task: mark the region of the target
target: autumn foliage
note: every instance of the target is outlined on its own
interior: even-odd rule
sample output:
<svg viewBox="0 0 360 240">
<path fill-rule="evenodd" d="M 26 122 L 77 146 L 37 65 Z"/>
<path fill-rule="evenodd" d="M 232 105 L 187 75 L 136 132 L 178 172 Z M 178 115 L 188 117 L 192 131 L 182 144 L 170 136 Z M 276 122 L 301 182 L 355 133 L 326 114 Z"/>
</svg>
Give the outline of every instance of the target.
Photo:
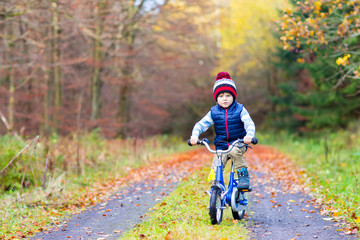
<svg viewBox="0 0 360 240">
<path fill-rule="evenodd" d="M 333 59 L 333 63 L 343 68 L 341 73 L 349 78 L 356 79 L 360 77 L 359 72 L 360 60 L 356 53 L 359 49 L 358 44 L 358 36 L 360 32 L 360 2 L 352 0 L 344 0 L 322 1 L 311 0 L 309 1 L 297 1 L 294 9 L 288 8 L 283 15 L 280 23 L 282 34 L 281 41 L 282 39 L 284 48 L 293 51 L 304 51 L 316 54 L 316 52 L 323 49 L 327 49 L 327 53 L 326 57 Z M 299 57 L 298 62 L 303 62 L 306 60 Z"/>
<path fill-rule="evenodd" d="M 278 22 L 280 38 L 282 42 L 282 48 L 279 52 L 280 59 L 279 66 L 281 70 L 282 79 L 273 98 L 278 108 L 275 115 L 279 118 L 279 123 L 292 131 L 303 132 L 309 132 L 326 128 L 346 127 L 349 123 L 359 116 L 359 99 L 360 95 L 359 74 L 360 59 L 359 54 L 359 29 L 360 24 L 359 11 L 360 6 L 358 1 L 347 0 L 319 1 L 313 0 L 309 1 L 291 1 L 294 5 L 283 10 L 281 17 Z"/>
<path fill-rule="evenodd" d="M 144 136 L 174 130 L 173 121 L 180 109 L 184 108 L 189 97 L 199 91 L 194 82 L 200 80 L 208 82 L 212 65 L 213 53 L 207 50 L 213 48 L 213 41 L 203 30 L 212 18 L 208 15 L 213 6 L 206 1 L 135 1 L 116 1 L 112 0 L 100 1 L 34 1 L 13 0 L 0 3 L 0 112 L 2 113 L 0 133 L 40 134 L 46 136 L 55 134 L 66 135 L 76 131 L 89 130 L 99 127 L 104 135 L 110 137 Z M 3 118 L 7 121 L 5 128 Z"/>
</svg>

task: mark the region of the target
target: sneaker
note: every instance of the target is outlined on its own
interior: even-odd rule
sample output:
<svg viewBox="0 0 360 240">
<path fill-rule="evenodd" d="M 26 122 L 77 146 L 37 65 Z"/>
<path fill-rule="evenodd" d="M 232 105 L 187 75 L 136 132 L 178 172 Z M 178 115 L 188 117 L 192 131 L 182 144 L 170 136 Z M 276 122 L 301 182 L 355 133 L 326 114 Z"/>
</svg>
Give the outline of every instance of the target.
<svg viewBox="0 0 360 240">
<path fill-rule="evenodd" d="M 249 189 L 250 187 L 250 179 L 249 174 L 247 168 L 237 169 L 238 175 L 238 183 L 237 188 L 240 189 Z"/>
</svg>

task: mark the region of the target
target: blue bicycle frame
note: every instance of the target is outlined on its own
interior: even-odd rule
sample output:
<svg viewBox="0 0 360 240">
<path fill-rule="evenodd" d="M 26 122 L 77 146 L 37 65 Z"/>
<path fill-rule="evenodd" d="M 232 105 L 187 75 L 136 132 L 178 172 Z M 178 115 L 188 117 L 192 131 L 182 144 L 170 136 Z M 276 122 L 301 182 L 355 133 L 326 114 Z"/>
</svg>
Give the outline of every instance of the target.
<svg viewBox="0 0 360 240">
<path fill-rule="evenodd" d="M 216 175 L 214 183 L 211 187 L 210 192 L 206 191 L 210 195 L 209 208 L 209 212 L 212 225 L 213 224 L 219 224 L 222 220 L 223 209 L 225 208 L 227 203 L 231 208 L 234 219 L 241 220 L 244 216 L 246 208 L 248 202 L 246 198 L 246 192 L 250 191 L 250 189 L 238 189 L 237 187 L 238 183 L 235 178 L 234 165 L 232 161 L 229 183 L 226 190 L 223 174 L 223 167 L 222 158 L 223 154 L 227 154 L 236 146 L 241 148 L 242 146 L 251 147 L 246 144 L 240 145 L 238 144 L 243 143 L 243 139 L 238 139 L 231 144 L 228 149 L 224 150 L 214 150 L 210 148 L 207 139 L 202 140 L 198 140 L 197 144 L 205 145 L 209 152 L 217 155 L 217 159 L 214 160 L 214 164 L 216 168 Z M 252 144 L 257 144 L 258 140 L 253 137 Z M 190 140 L 188 140 L 188 144 L 192 147 Z"/>
<path fill-rule="evenodd" d="M 237 184 L 238 184 L 235 179 L 235 175 L 234 167 L 233 163 L 232 163 L 228 187 L 226 190 L 223 174 L 223 165 L 221 160 L 219 159 L 222 159 L 222 154 L 224 153 L 216 153 L 218 158 L 218 159 L 215 160 L 216 170 L 216 175 L 215 184 L 211 187 L 211 191 L 209 193 L 210 195 L 214 187 L 217 187 L 221 189 L 222 193 L 221 200 L 222 198 L 222 207 L 225 208 L 225 204 L 227 204 L 231 207 L 231 200 L 233 189 L 233 188 L 237 188 Z M 243 189 L 240 193 L 243 195 L 243 200 L 240 201 L 240 204 L 246 206 L 248 202 L 245 196 L 244 192 L 248 192 Z"/>
</svg>

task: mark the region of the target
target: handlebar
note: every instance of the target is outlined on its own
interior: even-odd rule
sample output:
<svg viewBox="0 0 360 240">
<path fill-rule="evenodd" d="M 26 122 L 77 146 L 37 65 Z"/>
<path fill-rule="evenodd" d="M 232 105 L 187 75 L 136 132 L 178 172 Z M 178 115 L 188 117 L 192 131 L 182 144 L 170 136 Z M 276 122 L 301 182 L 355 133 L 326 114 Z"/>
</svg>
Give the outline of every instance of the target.
<svg viewBox="0 0 360 240">
<path fill-rule="evenodd" d="M 209 140 L 205 138 L 203 140 L 199 140 L 197 141 L 197 145 L 205 145 L 209 152 L 216 154 L 217 153 L 221 153 L 226 154 L 230 152 L 237 144 L 242 143 L 243 143 L 243 139 L 238 139 L 231 144 L 227 150 L 214 150 L 210 148 L 209 144 Z M 251 142 L 254 145 L 258 143 L 258 139 L 254 137 L 253 138 Z M 194 146 L 190 143 L 190 138 L 188 141 L 188 145 L 190 146 Z M 243 145 L 246 146 L 247 144 Z"/>
</svg>

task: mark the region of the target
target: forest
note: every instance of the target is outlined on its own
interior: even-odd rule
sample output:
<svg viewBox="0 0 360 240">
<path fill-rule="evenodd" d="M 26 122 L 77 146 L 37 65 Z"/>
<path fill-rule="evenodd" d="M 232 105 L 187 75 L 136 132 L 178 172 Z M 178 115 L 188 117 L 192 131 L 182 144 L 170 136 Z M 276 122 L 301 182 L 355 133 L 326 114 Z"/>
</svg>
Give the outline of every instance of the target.
<svg viewBox="0 0 360 240">
<path fill-rule="evenodd" d="M 43 136 L 68 135 L 75 131 L 89 131 L 98 128 L 104 136 L 112 138 L 118 137 L 123 138 L 167 133 L 188 136 L 192 125 L 213 102 L 209 96 L 217 71 L 228 71 L 239 87 L 239 101 L 249 108 L 258 126 L 280 127 L 301 133 L 327 128 L 342 128 L 359 116 L 359 22 L 357 1 L 316 1 L 295 2 L 293 7 L 283 1 L 269 1 L 250 3 L 244 1 L 220 3 L 205 1 L 78 1 L 8 1 L 1 3 L 1 48 L 0 95 L 2 121 L 1 134 L 14 131 L 27 136 L 39 134 Z"/>
<path fill-rule="evenodd" d="M 217 72 L 229 72 L 237 87 L 237 101 L 245 105 L 256 125 L 260 143 L 284 145 L 282 150 L 298 156 L 301 165 L 312 166 L 309 161 L 351 177 L 340 188 L 351 195 L 339 197 L 339 202 L 355 198 L 356 205 L 340 205 L 348 210 L 348 219 L 359 226 L 360 222 L 358 175 L 360 171 L 360 2 L 356 0 L 263 0 L 259 1 L 237 0 L 119 0 L 7 0 L 0 3 L 0 194 L 6 195 L 35 188 L 45 188 L 75 178 L 80 186 L 90 179 L 98 179 L 101 174 L 127 175 L 125 167 L 134 168 L 149 163 L 149 159 L 168 153 L 185 151 L 183 145 L 190 136 L 193 127 L 216 103 L 213 97 L 213 88 Z M 316 156 L 323 156 L 321 161 L 300 156 L 302 147 Z M 323 173 L 325 185 L 336 181 L 330 179 L 331 173 Z M 204 136 L 213 136 L 215 131 L 211 128 Z M 0 228 L 0 237 L 10 233 Z M 34 201 L 44 201 L 52 194 L 45 194 L 42 199 Z M 61 194 L 54 186 L 52 195 Z M 314 176 L 320 173 L 308 169 Z M 347 159 L 351 162 L 344 163 L 340 160 Z"/>
</svg>

